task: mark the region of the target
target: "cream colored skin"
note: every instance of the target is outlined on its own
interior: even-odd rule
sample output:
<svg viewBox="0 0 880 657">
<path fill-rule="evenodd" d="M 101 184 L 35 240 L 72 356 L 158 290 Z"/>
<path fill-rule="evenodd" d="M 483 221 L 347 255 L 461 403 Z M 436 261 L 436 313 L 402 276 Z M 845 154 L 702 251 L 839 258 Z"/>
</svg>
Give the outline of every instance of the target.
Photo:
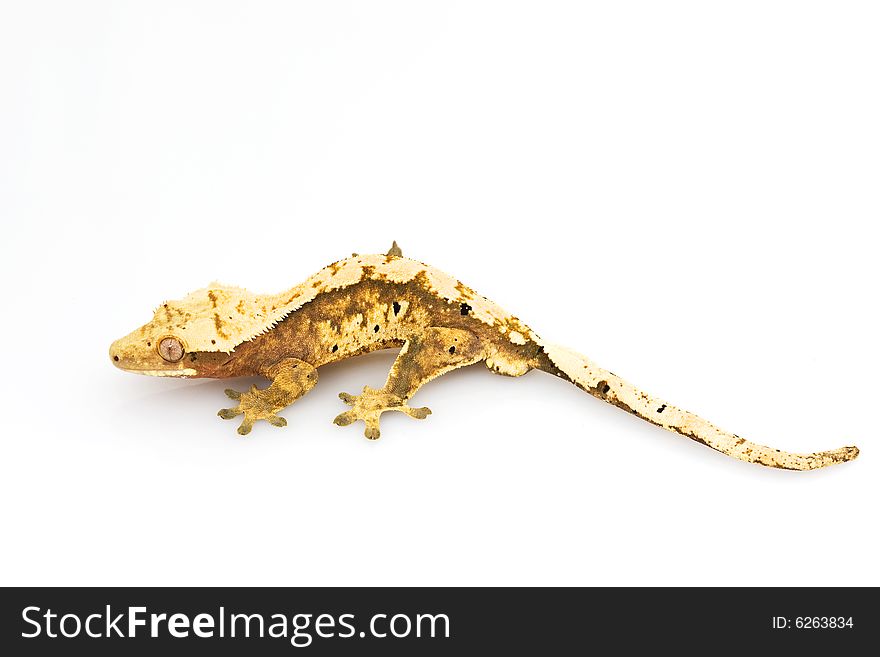
<svg viewBox="0 0 880 657">
<path fill-rule="evenodd" d="M 794 454 L 759 445 L 724 431 L 697 416 L 651 396 L 575 352 L 540 340 L 524 323 L 447 274 L 403 256 L 395 243 L 386 255 L 357 255 L 326 267 L 298 286 L 276 295 L 256 295 L 239 288 L 215 284 L 159 307 L 151 321 L 111 345 L 110 358 L 122 370 L 153 376 L 180 377 L 219 377 L 262 374 L 273 380 L 269 388 L 227 393 L 239 406 L 219 412 L 222 418 L 245 416 L 238 433 L 246 434 L 260 418 L 280 427 L 287 422 L 276 414 L 308 391 L 316 384 L 318 366 L 376 349 L 403 346 L 383 389 L 365 388 L 361 395 L 339 395 L 352 409 L 337 416 L 335 423 L 343 425 L 363 419 L 367 438 L 379 438 L 379 417 L 385 411 L 400 411 L 420 420 L 430 413 L 428 408 L 411 409 L 406 402 L 423 384 L 448 371 L 482 361 L 494 373 L 517 377 L 535 368 L 562 377 L 593 395 L 663 428 L 679 433 L 734 458 L 767 466 L 795 470 L 808 470 L 855 459 L 859 452 L 855 446 L 811 454 Z"/>
</svg>

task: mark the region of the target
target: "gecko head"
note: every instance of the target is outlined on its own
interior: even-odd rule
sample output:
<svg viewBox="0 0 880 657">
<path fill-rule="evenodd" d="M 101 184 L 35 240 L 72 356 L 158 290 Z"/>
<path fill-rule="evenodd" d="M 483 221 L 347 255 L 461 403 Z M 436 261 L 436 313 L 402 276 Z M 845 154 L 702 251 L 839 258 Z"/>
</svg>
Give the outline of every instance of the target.
<svg viewBox="0 0 880 657">
<path fill-rule="evenodd" d="M 194 366 L 196 361 L 191 357 L 187 358 L 186 343 L 179 337 L 168 332 L 151 322 L 112 343 L 109 352 L 111 360 L 115 366 L 126 371 L 153 376 L 182 377 L 198 376 L 198 371 Z"/>
<path fill-rule="evenodd" d="M 193 377 L 215 377 L 230 359 L 230 355 L 237 346 L 264 332 L 274 324 L 280 311 L 271 301 L 236 287 L 213 283 L 207 287 L 197 290 L 181 299 L 164 303 L 157 308 L 151 321 L 110 345 L 110 358 L 116 366 L 127 371 L 156 376 Z"/>
<path fill-rule="evenodd" d="M 198 376 L 197 363 L 197 353 L 189 348 L 184 320 L 187 311 L 180 307 L 180 302 L 166 302 L 156 310 L 151 321 L 112 343 L 109 350 L 109 356 L 114 365 L 122 370 L 151 376 L 180 377 Z"/>
</svg>

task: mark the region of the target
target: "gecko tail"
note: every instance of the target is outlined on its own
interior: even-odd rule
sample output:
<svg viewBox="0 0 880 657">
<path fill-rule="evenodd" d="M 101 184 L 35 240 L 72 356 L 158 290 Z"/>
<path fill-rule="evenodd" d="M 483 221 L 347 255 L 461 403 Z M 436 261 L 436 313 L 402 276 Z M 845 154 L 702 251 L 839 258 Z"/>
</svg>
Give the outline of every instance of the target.
<svg viewBox="0 0 880 657">
<path fill-rule="evenodd" d="M 850 446 L 809 454 L 796 454 L 754 443 L 722 430 L 694 414 L 676 407 L 641 391 L 631 384 L 612 373 L 597 366 L 585 356 L 559 345 L 542 345 L 545 358 L 539 363 L 538 368 L 566 379 L 592 395 L 627 411 L 651 423 L 689 438 L 729 456 L 748 462 L 776 468 L 792 470 L 811 470 L 853 460 L 859 455 L 858 447 Z"/>
</svg>

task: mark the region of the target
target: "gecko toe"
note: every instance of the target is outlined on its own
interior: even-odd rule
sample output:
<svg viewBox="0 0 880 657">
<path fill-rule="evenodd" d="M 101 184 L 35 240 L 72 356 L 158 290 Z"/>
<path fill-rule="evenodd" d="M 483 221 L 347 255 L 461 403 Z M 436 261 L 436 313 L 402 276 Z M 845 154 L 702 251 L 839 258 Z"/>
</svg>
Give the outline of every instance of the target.
<svg viewBox="0 0 880 657">
<path fill-rule="evenodd" d="M 233 389 L 225 389 L 224 392 L 229 399 L 238 400 L 241 398 L 242 393 L 239 392 Z"/>
<path fill-rule="evenodd" d="M 347 411 L 338 415 L 332 422 L 338 426 L 347 426 L 353 423 L 358 417 L 351 411 Z"/>
<path fill-rule="evenodd" d="M 243 412 L 237 408 L 225 408 L 218 411 L 217 415 L 224 419 L 232 419 L 241 414 Z"/>
<path fill-rule="evenodd" d="M 402 409 L 407 415 L 416 419 L 424 419 L 428 417 L 432 412 L 430 408 L 426 407 L 414 408 L 406 407 Z"/>
<path fill-rule="evenodd" d="M 274 415 L 266 418 L 268 422 L 274 426 L 279 427 L 286 427 L 287 423 L 286 419 L 282 417 Z"/>
</svg>

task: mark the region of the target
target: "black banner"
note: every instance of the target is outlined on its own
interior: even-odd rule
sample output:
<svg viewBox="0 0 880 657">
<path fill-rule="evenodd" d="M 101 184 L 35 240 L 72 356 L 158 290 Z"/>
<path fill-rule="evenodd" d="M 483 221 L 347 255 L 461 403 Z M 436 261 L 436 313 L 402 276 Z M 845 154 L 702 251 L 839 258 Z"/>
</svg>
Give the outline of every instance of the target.
<svg viewBox="0 0 880 657">
<path fill-rule="evenodd" d="M 322 588 L 9 588 L 2 590 L 2 650 L 5 655 L 64 654 L 75 648 L 91 655 L 147 654 L 188 655 L 196 651 L 214 654 L 447 654 L 463 649 L 512 650 L 519 654 L 542 654 L 613 647 L 616 654 L 650 646 L 678 651 L 709 653 L 719 648 L 769 651 L 807 647 L 845 653 L 879 639 L 877 589 L 807 588 Z"/>
</svg>

